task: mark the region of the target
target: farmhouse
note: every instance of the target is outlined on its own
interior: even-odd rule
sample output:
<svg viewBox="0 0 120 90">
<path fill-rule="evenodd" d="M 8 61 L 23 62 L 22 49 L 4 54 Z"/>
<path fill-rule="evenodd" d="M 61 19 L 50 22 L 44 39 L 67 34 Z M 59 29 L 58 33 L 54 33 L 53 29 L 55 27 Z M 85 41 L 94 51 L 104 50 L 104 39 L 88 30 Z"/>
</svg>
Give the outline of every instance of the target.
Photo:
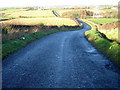
<svg viewBox="0 0 120 90">
<path fill-rule="evenodd" d="M 93 18 L 102 18 L 103 16 L 99 14 L 96 14 L 96 12 L 93 16 Z"/>
<path fill-rule="evenodd" d="M 119 9 L 116 7 L 112 7 L 114 8 L 110 8 L 113 9 Z"/>
</svg>

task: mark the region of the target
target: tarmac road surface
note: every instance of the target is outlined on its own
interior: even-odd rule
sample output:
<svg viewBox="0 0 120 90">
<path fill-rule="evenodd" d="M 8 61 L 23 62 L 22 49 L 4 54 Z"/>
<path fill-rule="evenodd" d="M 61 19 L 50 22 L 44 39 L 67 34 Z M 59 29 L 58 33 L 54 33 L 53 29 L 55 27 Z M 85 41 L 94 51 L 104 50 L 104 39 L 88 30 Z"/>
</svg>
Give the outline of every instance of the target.
<svg viewBox="0 0 120 90">
<path fill-rule="evenodd" d="M 3 60 L 2 67 L 3 65 L 2 72 L 3 84 L 3 88 L 118 88 L 119 86 L 119 69 L 103 55 L 94 48 L 86 39 L 84 35 L 84 32 L 91 29 L 91 27 L 85 23 L 81 21 L 80 22 L 84 24 L 84 28 L 82 30 L 72 31 L 61 32 L 52 34 L 44 37 L 33 42 L 29 44 L 24 48 L 12 54 Z"/>
</svg>

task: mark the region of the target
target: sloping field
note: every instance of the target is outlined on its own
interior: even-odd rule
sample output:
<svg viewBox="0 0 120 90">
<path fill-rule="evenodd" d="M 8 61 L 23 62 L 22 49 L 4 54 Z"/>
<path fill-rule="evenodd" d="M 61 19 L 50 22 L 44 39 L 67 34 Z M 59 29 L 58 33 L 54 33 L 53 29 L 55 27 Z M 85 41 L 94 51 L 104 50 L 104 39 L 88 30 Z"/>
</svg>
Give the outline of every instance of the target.
<svg viewBox="0 0 120 90">
<path fill-rule="evenodd" d="M 64 25 L 73 26 L 77 25 L 74 21 L 68 18 L 61 18 L 56 17 L 52 18 L 20 18 L 6 21 L 1 21 L 0 23 L 2 23 L 2 25 L 40 25 L 41 23 L 45 25 L 55 25 L 60 26 Z"/>
</svg>

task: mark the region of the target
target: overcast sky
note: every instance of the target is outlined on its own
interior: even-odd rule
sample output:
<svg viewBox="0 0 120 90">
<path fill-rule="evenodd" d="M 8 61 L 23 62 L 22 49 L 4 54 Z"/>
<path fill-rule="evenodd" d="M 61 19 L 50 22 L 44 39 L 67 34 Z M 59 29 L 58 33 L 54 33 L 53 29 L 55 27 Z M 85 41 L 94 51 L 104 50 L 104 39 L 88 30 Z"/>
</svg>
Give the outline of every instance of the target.
<svg viewBox="0 0 120 90">
<path fill-rule="evenodd" d="M 15 7 L 30 6 L 57 6 L 60 5 L 58 6 L 65 5 L 74 5 L 72 6 L 79 5 L 117 5 L 119 1 L 120 0 L 1 0 L 0 5 L 0 7 Z"/>
</svg>

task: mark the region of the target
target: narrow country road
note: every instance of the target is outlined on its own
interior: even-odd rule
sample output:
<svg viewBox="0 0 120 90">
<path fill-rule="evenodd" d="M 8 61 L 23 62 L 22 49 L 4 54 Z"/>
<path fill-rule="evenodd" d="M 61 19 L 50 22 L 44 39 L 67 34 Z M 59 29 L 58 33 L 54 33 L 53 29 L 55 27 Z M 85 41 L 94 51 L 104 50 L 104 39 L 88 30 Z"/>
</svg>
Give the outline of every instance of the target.
<svg viewBox="0 0 120 90">
<path fill-rule="evenodd" d="M 2 72 L 3 78 L 3 88 L 118 88 L 119 86 L 119 69 L 103 55 L 96 50 L 86 39 L 84 35 L 84 31 L 90 30 L 91 27 L 85 23 L 81 21 L 84 25 L 84 27 L 82 30 L 74 31 L 61 32 L 49 35 L 33 42 L 28 45 L 24 48 L 18 51 L 6 58 L 5 59 L 2 64 L 3 68 L 3 74 Z"/>
<path fill-rule="evenodd" d="M 59 16 L 53 9 L 52 12 L 56 17 L 60 17 Z"/>
</svg>

